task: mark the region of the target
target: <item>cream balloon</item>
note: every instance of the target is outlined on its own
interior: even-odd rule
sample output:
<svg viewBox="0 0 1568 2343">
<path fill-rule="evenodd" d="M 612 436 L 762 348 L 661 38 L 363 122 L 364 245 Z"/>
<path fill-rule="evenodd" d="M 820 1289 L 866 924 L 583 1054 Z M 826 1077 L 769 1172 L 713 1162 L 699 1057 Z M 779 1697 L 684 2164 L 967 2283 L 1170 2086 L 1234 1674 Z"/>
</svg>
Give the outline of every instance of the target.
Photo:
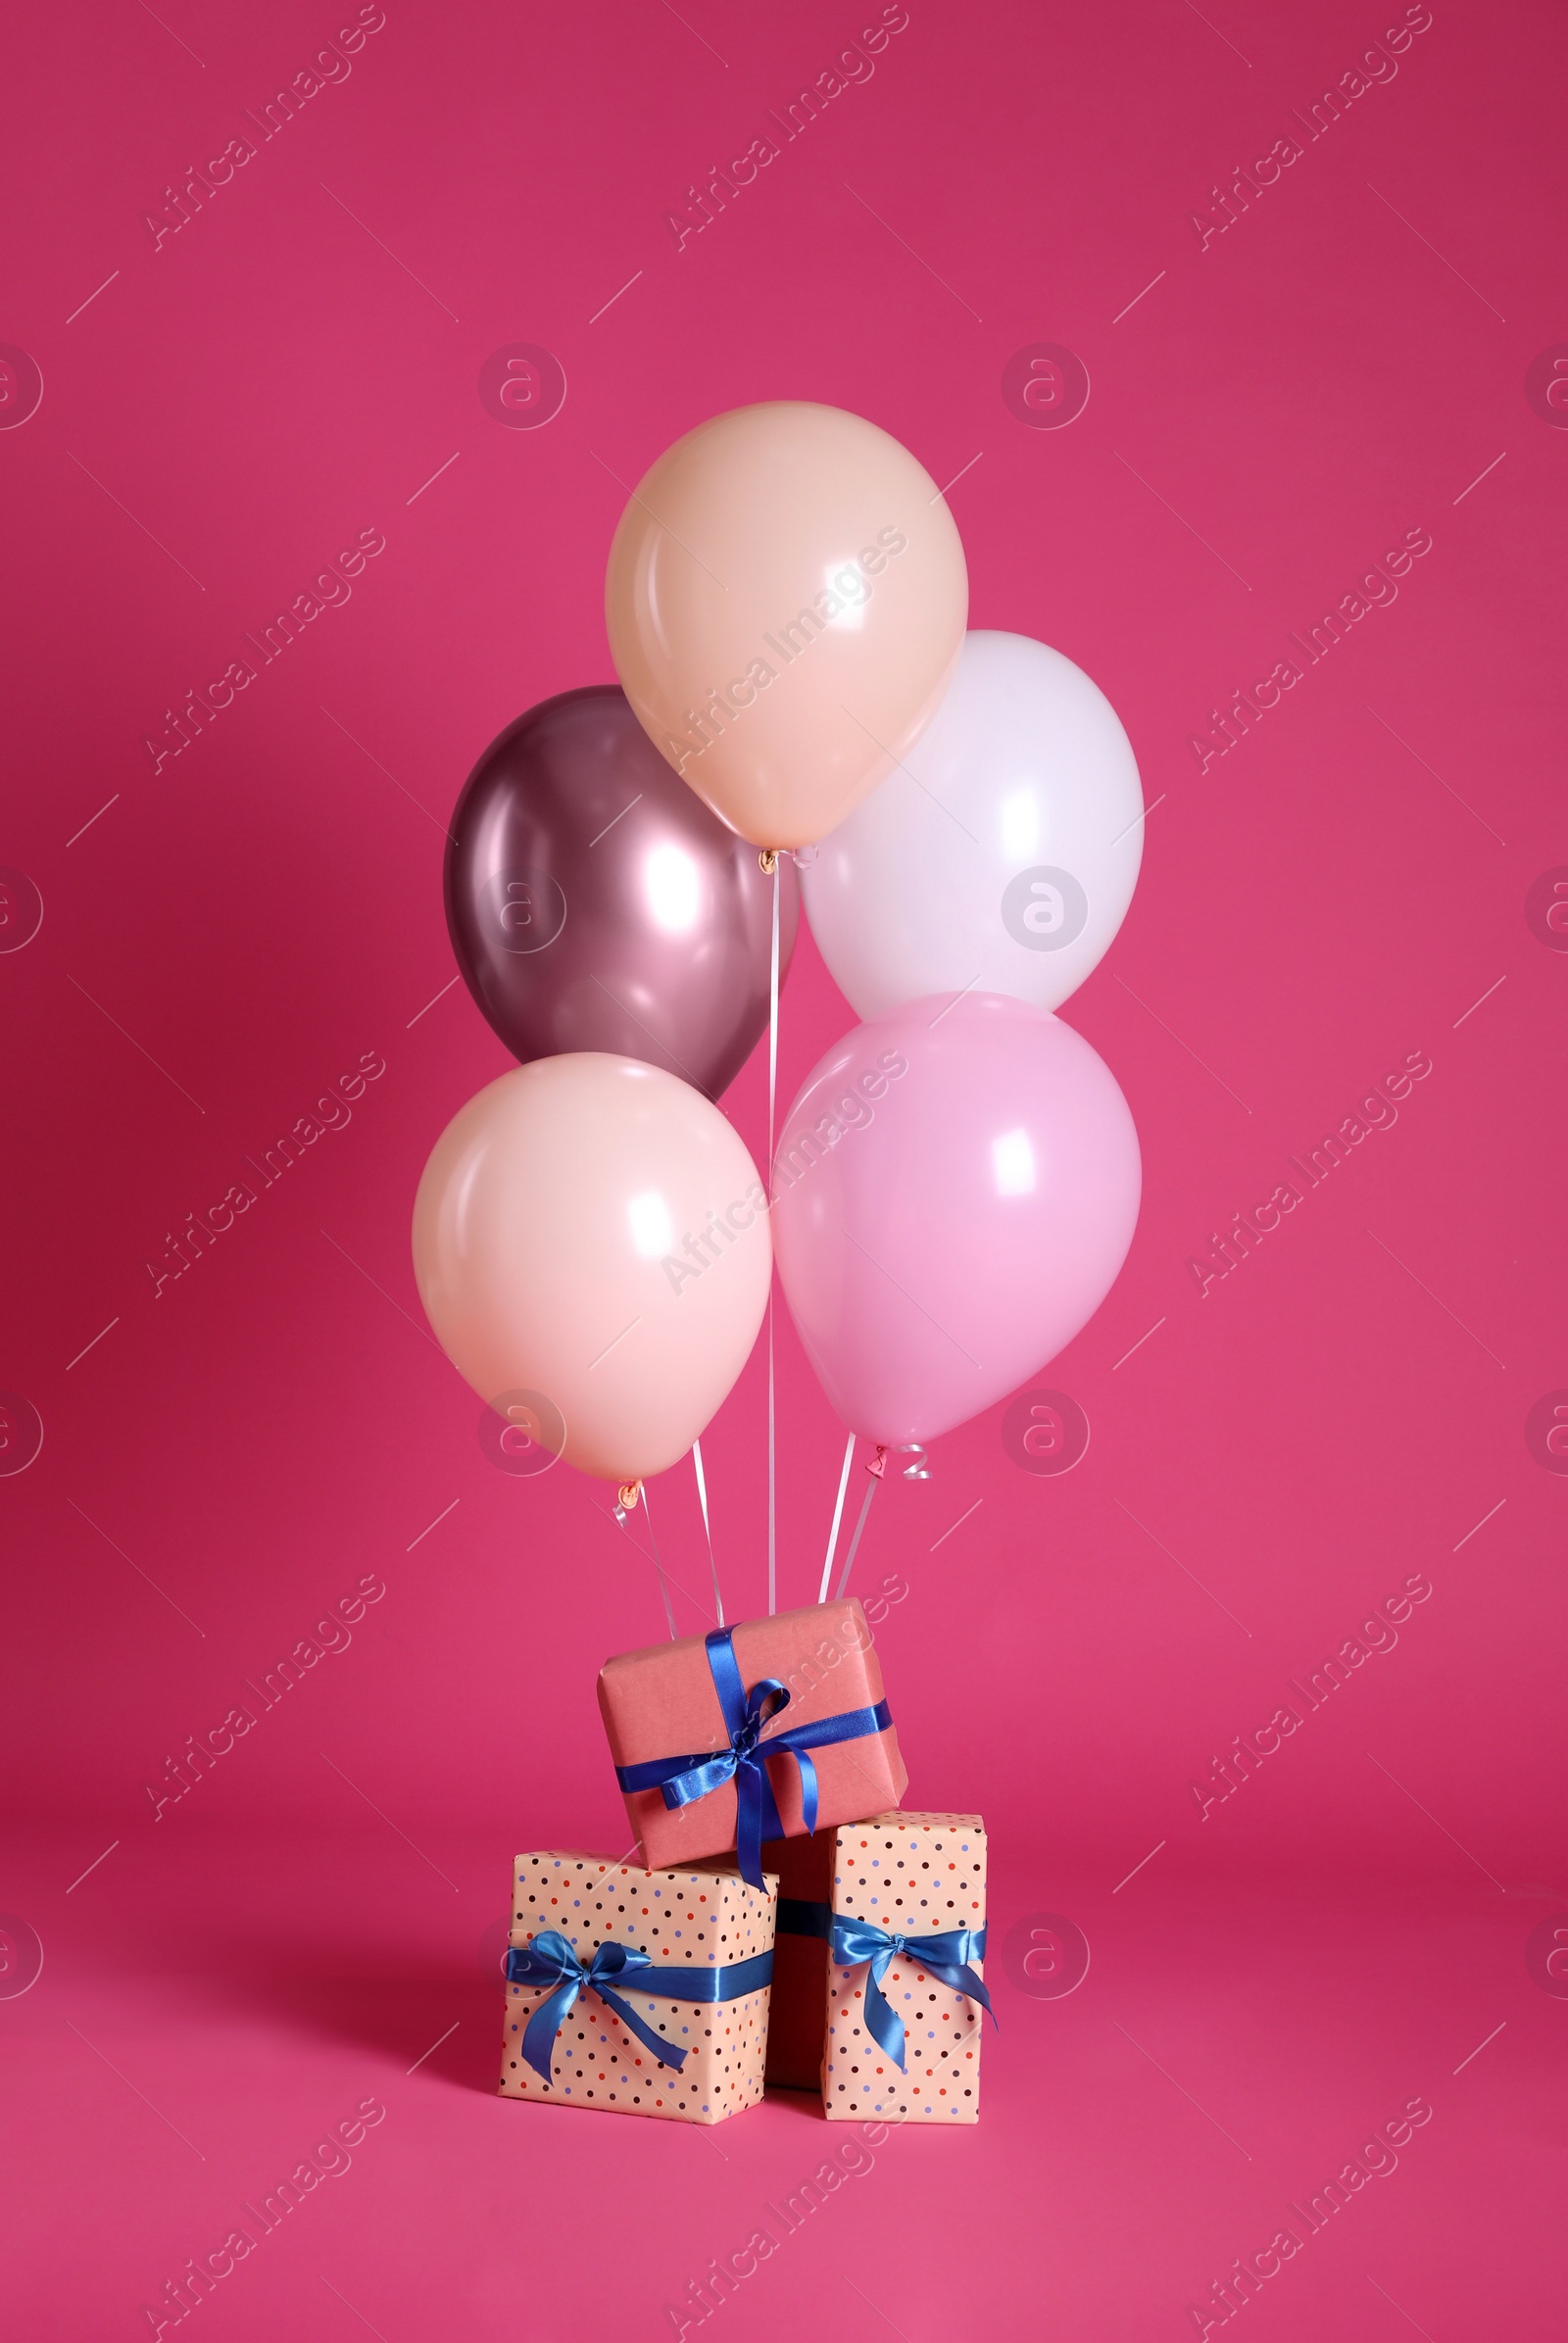
<svg viewBox="0 0 1568 2343">
<path fill-rule="evenodd" d="M 630 1483 L 669 1467 L 693 1444 L 734 1384 L 756 1339 L 769 1293 L 772 1255 L 764 1188 L 745 1145 L 720 1111 L 685 1082 L 644 1062 L 596 1052 L 545 1057 L 505 1074 L 463 1106 L 435 1146 L 418 1187 L 412 1229 L 416 1281 L 431 1326 L 453 1364 L 488 1404 L 517 1400 L 532 1437 L 589 1474 Z"/>
<path fill-rule="evenodd" d="M 808 920 L 828 969 L 862 1020 L 884 1015 L 908 1001 L 949 993 L 1002 994 L 1053 1010 L 1076 989 L 1106 951 L 1128 909 L 1141 862 L 1144 806 L 1138 768 L 1124 729 L 1105 696 L 1076 664 L 1042 643 L 1006 632 L 970 632 L 949 694 L 905 762 L 832 833 L 802 876 Z"/>
<path fill-rule="evenodd" d="M 957 529 L 934 480 L 901 444 L 866 419 L 827 406 L 784 401 L 735 410 L 696 427 L 656 461 L 627 505 L 612 544 L 605 593 L 610 643 L 619 679 L 644 728 L 682 777 L 731 829 L 764 848 L 802 848 L 828 833 L 905 756 L 938 706 L 960 651 L 967 612 L 967 575 Z"/>
</svg>

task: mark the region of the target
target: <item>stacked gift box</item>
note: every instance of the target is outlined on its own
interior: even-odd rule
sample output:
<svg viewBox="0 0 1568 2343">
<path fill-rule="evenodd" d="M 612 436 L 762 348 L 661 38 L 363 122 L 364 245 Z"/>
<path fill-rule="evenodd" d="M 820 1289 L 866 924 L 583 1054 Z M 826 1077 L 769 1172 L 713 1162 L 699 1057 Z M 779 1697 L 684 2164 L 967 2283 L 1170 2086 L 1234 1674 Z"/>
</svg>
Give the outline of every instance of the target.
<svg viewBox="0 0 1568 2343">
<path fill-rule="evenodd" d="M 601 1711 L 642 1865 L 571 1852 L 529 1852 L 516 1857 L 509 1946 L 502 2094 L 706 2124 L 760 2102 L 765 2082 L 819 2090 L 829 2120 L 977 2121 L 986 1927 L 986 1837 L 978 1816 L 900 1810 L 907 1780 L 864 1612 L 853 1597 L 667 1642 L 610 1660 L 598 1679 Z"/>
</svg>

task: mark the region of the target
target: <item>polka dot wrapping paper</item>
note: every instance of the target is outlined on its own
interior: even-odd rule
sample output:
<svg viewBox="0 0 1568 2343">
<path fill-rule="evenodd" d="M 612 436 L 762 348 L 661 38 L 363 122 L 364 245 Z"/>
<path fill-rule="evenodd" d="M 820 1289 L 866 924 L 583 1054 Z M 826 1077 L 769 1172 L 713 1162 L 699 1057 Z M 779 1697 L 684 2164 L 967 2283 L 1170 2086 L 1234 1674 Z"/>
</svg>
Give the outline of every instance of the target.
<svg viewBox="0 0 1568 2343">
<path fill-rule="evenodd" d="M 864 2024 L 867 1970 L 827 1964 L 825 2038 L 820 2069 L 824 2111 L 830 2120 L 891 2119 L 931 2123 L 972 2123 L 978 2121 L 983 2010 L 967 1996 L 930 1974 L 913 1955 L 900 1953 L 890 1964 L 880 1989 L 906 2029 L 906 2069 L 902 2075 Z M 910 1936 L 983 1928 L 986 1922 L 986 1840 L 983 1823 L 976 1815 L 892 1811 L 821 1835 L 832 1840 L 831 1909 L 887 1930 Z M 983 1977 L 984 1963 L 970 1964 Z"/>
<path fill-rule="evenodd" d="M 523 2058 L 522 2041 L 527 2022 L 548 1993 L 546 1986 L 508 1983 L 500 2094 L 596 2110 L 712 2124 L 761 2101 L 770 1988 L 716 2003 L 664 1997 L 622 1980 L 616 1986 L 643 2022 L 686 2055 L 682 2066 L 662 2065 L 589 1986 L 581 1991 L 558 2029 L 548 2084 Z M 565 1937 L 585 1966 L 607 1940 L 648 1954 L 656 1971 L 730 1966 L 773 1949 L 777 1879 L 768 1877 L 764 1892 L 747 1885 L 731 1863 L 717 1860 L 658 1874 L 574 1852 L 536 1852 L 516 1856 L 510 1945 L 519 1950 L 550 1929 Z"/>
</svg>

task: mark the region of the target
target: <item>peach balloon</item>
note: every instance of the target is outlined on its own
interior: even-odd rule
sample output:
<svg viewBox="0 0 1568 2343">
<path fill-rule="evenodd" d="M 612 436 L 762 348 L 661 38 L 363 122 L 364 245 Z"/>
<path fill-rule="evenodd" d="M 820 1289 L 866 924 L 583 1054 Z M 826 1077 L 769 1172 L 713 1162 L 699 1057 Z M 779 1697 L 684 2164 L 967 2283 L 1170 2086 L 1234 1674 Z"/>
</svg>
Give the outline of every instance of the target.
<svg viewBox="0 0 1568 2343">
<path fill-rule="evenodd" d="M 728 827 L 762 847 L 802 848 L 826 835 L 896 766 L 937 708 L 961 650 L 967 618 L 967 573 L 956 526 L 931 476 L 898 441 L 862 417 L 819 404 L 781 402 L 737 409 L 696 427 L 655 462 L 624 510 L 612 546 L 607 576 L 607 624 L 617 674 L 637 716 L 668 761 Z"/>
<path fill-rule="evenodd" d="M 762 1183 L 745 1145 L 717 1107 L 676 1077 L 636 1059 L 574 1052 L 542 1059 L 507 1073 L 464 1105 L 437 1143 L 418 1185 L 412 1231 L 416 1281 L 432 1328 L 459 1373 L 528 1440 L 602 1479 L 631 1483 L 671 1466 L 701 1434 L 740 1374 L 761 1322 L 771 1279 L 771 1241 Z"/>
</svg>

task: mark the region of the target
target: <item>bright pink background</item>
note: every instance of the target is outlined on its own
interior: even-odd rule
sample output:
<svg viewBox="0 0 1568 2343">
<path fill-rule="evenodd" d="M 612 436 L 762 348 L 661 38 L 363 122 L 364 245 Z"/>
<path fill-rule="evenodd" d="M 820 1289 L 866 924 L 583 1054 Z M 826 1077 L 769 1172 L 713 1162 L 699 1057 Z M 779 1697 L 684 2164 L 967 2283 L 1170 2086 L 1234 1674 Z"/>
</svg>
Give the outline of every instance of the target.
<svg viewBox="0 0 1568 2343">
<path fill-rule="evenodd" d="M 508 1479 L 481 1455 L 475 1402 L 423 1333 L 408 1261 L 410 1201 L 434 1136 L 505 1057 L 454 976 L 440 906 L 440 826 L 481 747 L 531 701 L 607 675 L 601 573 L 623 490 L 677 432 L 734 402 L 809 396 L 868 414 L 954 487 L 978 624 L 1036 633 L 1083 664 L 1124 716 L 1153 804 L 1142 882 L 1120 940 L 1066 1013 L 1114 1068 L 1141 1128 L 1147 1195 L 1132 1256 L 1105 1307 L 1046 1376 L 1088 1412 L 1089 1454 L 1061 1479 L 1018 1470 L 993 1413 L 937 1445 L 929 1484 L 889 1481 L 856 1575 L 905 1587 L 880 1635 L 915 1804 L 986 1814 L 995 1931 L 1064 1914 L 1094 1952 L 1070 1997 L 1022 1992 L 998 1952 L 982 2124 L 959 2138 L 902 2132 L 708 2323 L 769 2336 L 1158 2338 L 1414 2094 L 1434 2121 L 1250 2307 L 1272 2337 L 1544 2334 L 1568 2006 L 1531 1981 L 1526 1938 L 1568 1906 L 1562 1863 L 1561 1481 L 1526 1448 L 1528 1410 L 1563 1383 L 1560 1072 L 1567 965 L 1525 919 L 1531 882 L 1568 858 L 1560 778 L 1561 496 L 1568 446 L 1525 397 L 1529 362 L 1564 335 L 1563 20 L 1547 6 L 1453 6 L 1205 251 L 1186 217 L 1397 16 L 1341 0 L 1284 17 L 1256 0 L 1089 10 L 935 6 L 684 251 L 661 220 L 699 170 L 736 154 L 866 20 L 844 0 L 767 13 L 718 0 L 556 12 L 390 0 L 385 29 L 160 251 L 140 222 L 172 174 L 214 154 L 341 21 L 322 7 L 166 1 L 19 17 L 3 164 L 12 251 L 0 333 L 42 366 L 43 405 L 0 445 L 8 503 L 6 810 L 0 854 L 42 891 L 42 929 L 0 964 L 7 1059 L 4 1385 L 42 1415 L 38 1460 L 6 1481 L 5 1763 L 27 1811 L 0 1900 L 43 1940 L 39 1981 L 3 2005 L 9 2322 L 18 2334 L 111 2338 L 369 2092 L 388 2120 L 200 2309 L 208 2337 L 639 2336 L 809 2172 L 835 2136 L 787 2100 L 711 2134 L 500 2104 L 494 1941 L 517 1847 L 622 1848 L 592 1690 L 601 1658 L 661 1632 L 654 1579 L 584 1481 Z M 1414 1049 L 1433 1074 L 1243 1269 L 1200 1298 L 1185 1261 Z M 1399 592 L 1201 777 L 1186 737 L 1413 527 L 1434 541 Z M 1433 1598 L 1240 1792 L 1201 1821 L 1189 1784 L 1417 1569 Z M 142 739 L 364 528 L 387 544 L 333 610 L 156 777 Z M 144 1786 L 367 1572 L 388 1589 L 340 1652 L 156 1822 Z M 143 1265 L 365 1050 L 388 1071 L 316 1149 L 159 1299 Z M 813 1593 L 842 1443 L 787 1328 L 781 1335 L 781 1591 Z M 706 1442 L 720 1564 L 732 1613 L 763 1598 L 762 1373 L 756 1358 Z M 475 392 L 486 357 L 517 340 L 554 351 L 570 388 L 546 430 L 502 429 Z M 1042 340 L 1078 353 L 1094 388 L 1070 428 L 1026 429 L 1001 396 L 1007 360 Z M 805 940 L 783 1002 L 783 1097 L 852 1020 Z M 700 1626 L 704 1557 L 689 1474 L 652 1492 L 684 1628 Z M 760 1057 L 727 1101 L 755 1148 L 766 1109 Z"/>
</svg>

